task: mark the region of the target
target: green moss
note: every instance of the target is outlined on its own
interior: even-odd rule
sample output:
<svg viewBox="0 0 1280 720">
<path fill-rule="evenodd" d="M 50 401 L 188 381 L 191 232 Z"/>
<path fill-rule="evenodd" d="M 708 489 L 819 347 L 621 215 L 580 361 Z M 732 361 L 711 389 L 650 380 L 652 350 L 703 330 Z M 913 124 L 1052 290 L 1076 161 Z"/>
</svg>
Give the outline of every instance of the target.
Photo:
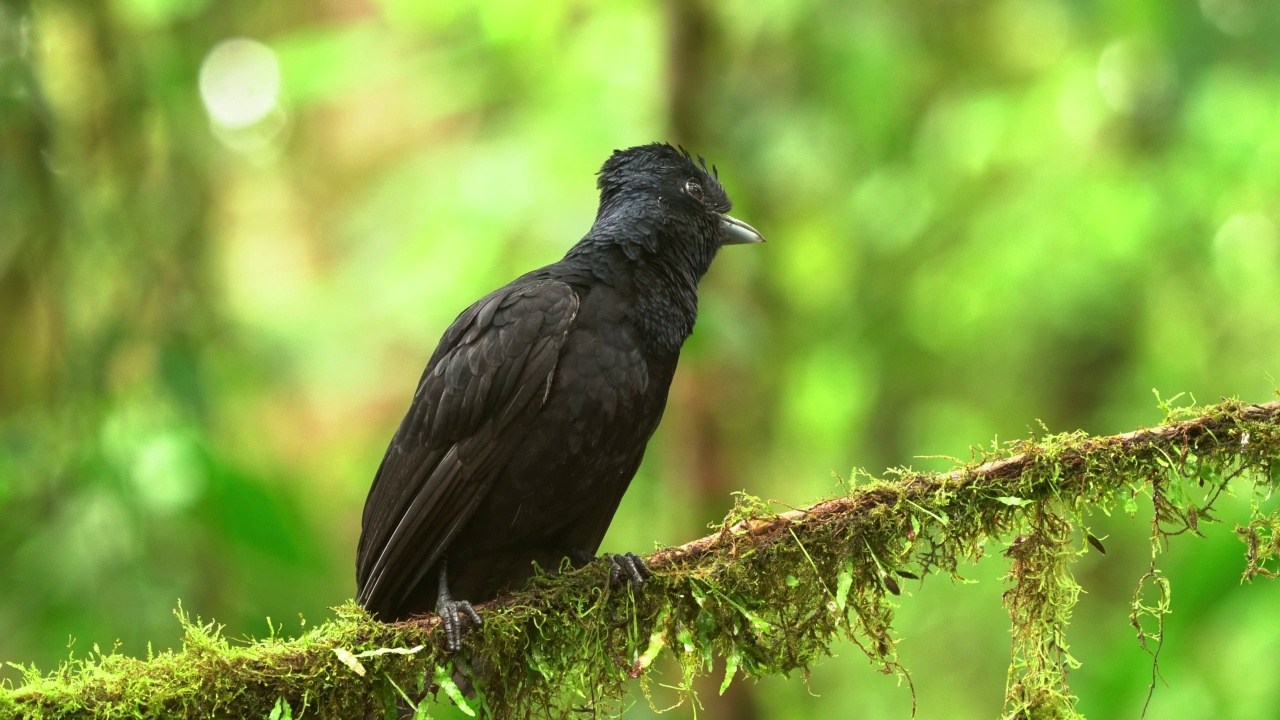
<svg viewBox="0 0 1280 720">
<path fill-rule="evenodd" d="M 1280 483 L 1280 403 L 1257 406 L 1228 403 L 1208 408 L 1166 408 L 1171 423 L 1154 430 L 1101 439 L 1074 432 L 1017 442 L 946 474 L 922 474 L 900 469 L 853 486 L 847 496 L 779 516 L 759 500 L 740 494 L 735 507 L 716 534 L 650 558 L 655 574 L 642 593 L 607 585 L 603 565 L 534 579 L 524 591 L 485 607 L 485 625 L 467 636 L 464 652 L 453 658 L 441 652 L 433 621 L 384 626 L 351 604 L 337 609 L 335 619 L 295 639 L 273 637 L 246 645 L 232 645 L 216 626 L 179 614 L 185 633 L 183 649 L 140 660 L 104 653 L 70 661 L 46 676 L 28 667 L 19 686 L 0 688 L 0 716 L 38 718 L 299 717 L 344 718 L 373 717 L 436 692 L 485 717 L 578 717 L 616 714 L 628 684 L 637 679 L 647 691 L 651 665 L 665 653 L 673 657 L 681 672 L 683 697 L 690 697 L 693 677 L 712 672 L 714 657 L 725 658 L 724 688 L 736 677 L 805 672 L 839 638 L 850 639 L 885 672 L 905 673 L 897 660 L 893 622 L 899 580 L 937 573 L 955 575 L 960 563 L 979 560 L 994 539 L 1009 539 L 1006 602 L 1012 637 L 1006 718 L 1076 718 L 1066 672 L 1076 664 L 1068 649 L 1067 629 L 1080 588 L 1071 572 L 1073 561 L 1092 546 L 1085 519 L 1093 512 L 1133 511 L 1144 501 L 1154 509 L 1151 567 L 1135 594 L 1133 620 L 1152 653 L 1157 652 L 1170 589 L 1155 563 L 1168 537 L 1202 531 L 1214 512 L 1213 502 L 1231 481 L 1249 482 L 1256 501 L 1237 531 L 1245 544 L 1249 576 L 1273 577 L 1280 552 L 1277 512 L 1264 513 L 1261 500 Z"/>
</svg>

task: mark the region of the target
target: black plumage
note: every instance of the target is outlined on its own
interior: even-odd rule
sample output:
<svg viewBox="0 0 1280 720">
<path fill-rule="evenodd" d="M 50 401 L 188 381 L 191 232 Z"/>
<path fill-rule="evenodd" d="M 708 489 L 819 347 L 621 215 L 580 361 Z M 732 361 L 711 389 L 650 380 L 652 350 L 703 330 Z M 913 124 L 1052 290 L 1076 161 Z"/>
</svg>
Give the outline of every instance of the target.
<svg viewBox="0 0 1280 720">
<path fill-rule="evenodd" d="M 697 285 L 721 245 L 763 241 L 753 228 L 725 214 L 731 205 L 714 172 L 667 144 L 652 144 L 615 152 L 599 171 L 600 206 L 592 229 L 557 263 L 532 271 L 477 301 L 451 324 L 429 361 L 410 406 L 383 459 L 365 505 L 357 561 L 358 599 L 367 609 L 388 622 L 436 608 L 444 620 L 449 647 L 458 647 L 462 616 L 480 622 L 467 601 L 481 601 L 518 586 L 533 574 L 533 562 L 552 570 L 566 557 L 581 559 L 593 556 L 660 420 L 682 344 L 693 329 L 697 308 Z M 639 583 L 644 568 L 631 556 L 615 556 L 618 567 Z"/>
</svg>

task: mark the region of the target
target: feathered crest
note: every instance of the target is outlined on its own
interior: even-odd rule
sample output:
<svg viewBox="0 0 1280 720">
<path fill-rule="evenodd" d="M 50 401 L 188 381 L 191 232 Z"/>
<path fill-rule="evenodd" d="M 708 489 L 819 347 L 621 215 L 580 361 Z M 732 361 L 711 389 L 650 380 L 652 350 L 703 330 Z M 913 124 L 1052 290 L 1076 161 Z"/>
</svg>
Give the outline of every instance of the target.
<svg viewBox="0 0 1280 720">
<path fill-rule="evenodd" d="M 704 171 L 709 172 L 718 182 L 718 168 L 713 164 L 709 169 L 703 155 L 696 155 L 696 162 L 701 166 Z M 695 158 L 681 145 L 676 145 L 678 151 L 687 159 L 692 163 Z"/>
<path fill-rule="evenodd" d="M 659 142 L 655 142 L 622 150 L 615 150 L 598 172 L 597 185 L 601 193 L 602 206 L 613 198 L 625 187 L 637 179 L 654 178 L 670 172 L 682 173 L 688 170 L 700 169 L 707 177 L 706 183 L 715 187 L 707 187 L 709 207 L 713 207 L 722 212 L 727 212 L 733 205 L 720 185 L 718 170 L 713 164 L 710 168 L 702 155 L 695 156 L 682 146 Z M 670 180 L 671 188 L 675 187 L 676 180 Z M 685 178 L 677 178 L 682 184 Z"/>
<path fill-rule="evenodd" d="M 646 163 L 655 161 L 662 162 L 661 156 L 666 153 L 685 159 L 691 164 L 696 164 L 718 182 L 718 169 L 713 165 L 708 167 L 705 158 L 701 155 L 694 156 L 683 146 L 660 142 L 656 142 L 646 145 L 638 146 L 622 150 L 615 150 L 597 173 L 601 181 L 607 176 L 634 162 Z"/>
</svg>

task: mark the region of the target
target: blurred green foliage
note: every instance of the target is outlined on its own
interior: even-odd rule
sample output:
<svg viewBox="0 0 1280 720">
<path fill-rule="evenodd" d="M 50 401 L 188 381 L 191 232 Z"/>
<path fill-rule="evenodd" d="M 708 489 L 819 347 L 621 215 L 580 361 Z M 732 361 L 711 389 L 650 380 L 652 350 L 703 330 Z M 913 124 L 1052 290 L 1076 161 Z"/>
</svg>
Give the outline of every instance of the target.
<svg viewBox="0 0 1280 720">
<path fill-rule="evenodd" d="M 741 216 L 764 232 L 768 246 L 726 251 L 703 284 L 703 310 L 646 464 L 622 506 L 605 547 L 637 550 L 694 538 L 728 509 L 735 488 L 797 506 L 839 490 L 831 474 L 909 464 L 932 470 L 979 445 L 1038 427 L 1114 433 L 1160 420 L 1150 391 L 1267 399 L 1280 364 L 1280 5 L 1244 0 L 1085 2 L 1080 0 L 696 2 L 429 3 L 412 0 L 252 3 L 193 0 L 12 0 L 0 5 L 0 659 L 49 665 L 97 644 L 139 654 L 179 639 L 174 606 L 227 623 L 230 634 L 265 634 L 267 616 L 296 629 L 298 613 L 313 623 L 353 593 L 353 556 L 364 492 L 439 333 L 471 300 L 523 271 L 555 259 L 588 228 L 595 207 L 592 174 L 612 149 L 659 139 L 682 143 L 716 162 Z M 1280 702 L 1275 586 L 1236 587 L 1244 559 L 1226 527 L 1176 545 L 1162 558 L 1174 595 L 1151 717 L 1269 717 Z M 1000 606 L 1002 561 L 976 565 L 968 585 L 935 579 L 904 594 L 898 626 L 923 717 L 980 718 L 998 715 L 1007 668 L 1008 618 Z M 1126 621 L 1146 553 L 1142 517 L 1096 520 L 1110 552 L 1080 564 L 1085 595 L 1074 617 L 1072 687 L 1090 717 L 1136 716 L 1152 672 Z M 868 669 L 857 649 L 841 648 L 808 678 L 702 688 L 708 717 L 907 716 L 912 693 Z"/>
</svg>

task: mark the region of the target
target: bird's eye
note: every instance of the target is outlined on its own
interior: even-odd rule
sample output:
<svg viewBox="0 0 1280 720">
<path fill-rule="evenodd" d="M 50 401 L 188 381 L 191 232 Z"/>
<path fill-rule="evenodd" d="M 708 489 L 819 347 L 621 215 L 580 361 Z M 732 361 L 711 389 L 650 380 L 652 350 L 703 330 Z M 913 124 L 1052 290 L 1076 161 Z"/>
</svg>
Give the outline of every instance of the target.
<svg viewBox="0 0 1280 720">
<path fill-rule="evenodd" d="M 688 180 L 685 185 L 684 189 L 687 194 L 696 200 L 700 202 L 703 200 L 704 196 L 703 190 L 700 184 L 694 180 Z"/>
</svg>

